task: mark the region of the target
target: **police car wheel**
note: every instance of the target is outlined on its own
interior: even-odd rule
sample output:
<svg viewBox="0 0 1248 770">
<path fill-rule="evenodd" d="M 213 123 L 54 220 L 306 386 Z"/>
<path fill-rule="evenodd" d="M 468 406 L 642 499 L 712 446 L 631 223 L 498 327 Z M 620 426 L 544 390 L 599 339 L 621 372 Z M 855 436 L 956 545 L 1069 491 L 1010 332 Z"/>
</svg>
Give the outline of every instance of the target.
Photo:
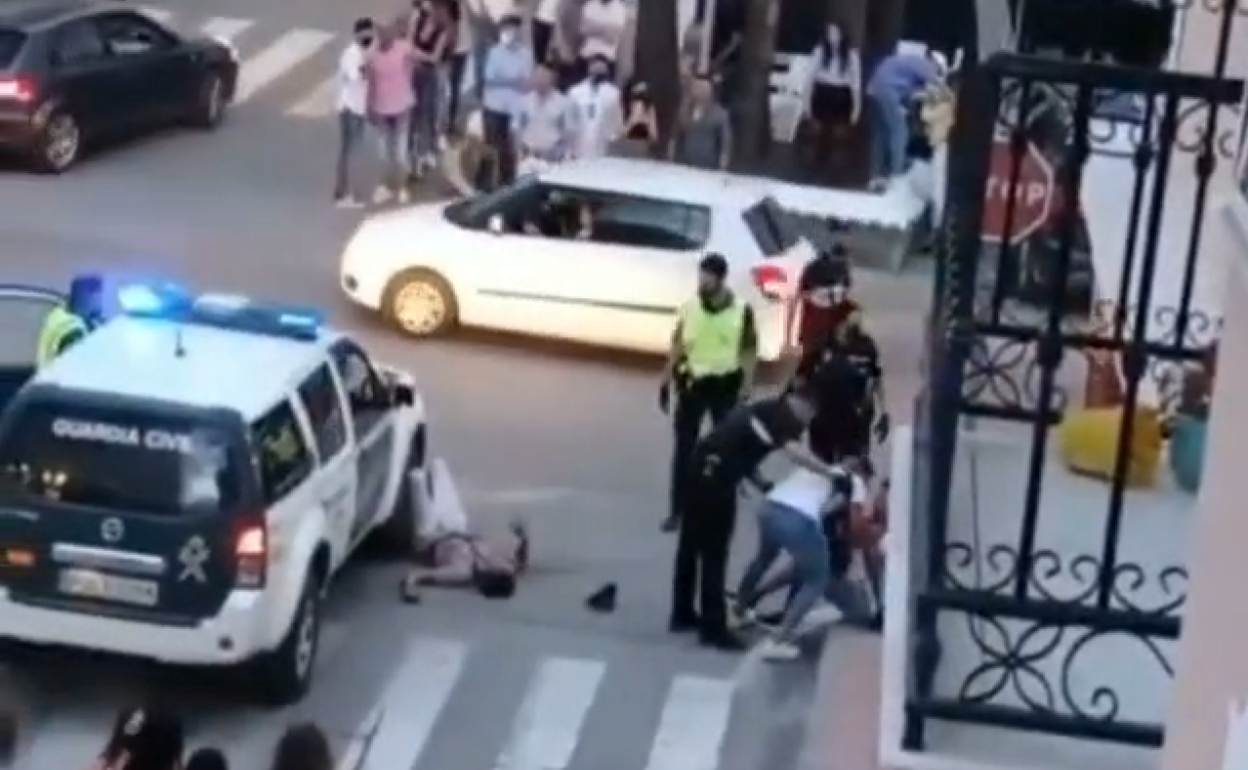
<svg viewBox="0 0 1248 770">
<path fill-rule="evenodd" d="M 416 555 L 417 522 L 413 507 L 416 503 L 419 491 L 412 488 L 413 483 L 418 483 L 422 476 L 413 477 L 409 459 L 409 466 L 404 474 L 391 516 L 376 529 L 375 540 L 385 558 L 408 559 Z"/>
<path fill-rule="evenodd" d="M 82 138 L 81 131 L 73 116 L 66 112 L 54 110 L 48 117 L 40 134 L 33 159 L 36 170 L 44 173 L 55 174 L 63 173 L 75 165 L 80 156 L 82 148 Z"/>
<path fill-rule="evenodd" d="M 457 321 L 458 310 L 454 292 L 446 280 L 432 270 L 414 269 L 403 272 L 391 279 L 384 294 L 383 311 L 388 319 L 406 333 L 415 337 L 427 337 L 442 333 L 453 327 Z"/>
<path fill-rule="evenodd" d="M 320 621 L 320 598 L 314 578 L 310 577 L 304 588 L 297 610 L 286 635 L 277 649 L 258 658 L 254 664 L 255 669 L 253 679 L 256 695 L 261 702 L 276 706 L 290 705 L 300 700 L 307 692 L 311 684 L 319 643 Z"/>
</svg>

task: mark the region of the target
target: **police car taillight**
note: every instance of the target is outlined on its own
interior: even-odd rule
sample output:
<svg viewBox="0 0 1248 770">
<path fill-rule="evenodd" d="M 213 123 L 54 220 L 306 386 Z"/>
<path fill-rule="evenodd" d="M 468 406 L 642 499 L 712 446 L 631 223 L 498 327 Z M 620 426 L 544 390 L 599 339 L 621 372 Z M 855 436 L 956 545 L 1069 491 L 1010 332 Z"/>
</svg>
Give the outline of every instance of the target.
<svg viewBox="0 0 1248 770">
<path fill-rule="evenodd" d="M 236 584 L 242 588 L 260 588 L 264 586 L 266 577 L 268 556 L 267 527 L 261 524 L 250 524 L 238 531 L 234 547 Z"/>
<path fill-rule="evenodd" d="M 773 302 L 779 302 L 784 300 L 784 289 L 788 281 L 787 273 L 783 268 L 776 265 L 762 264 L 754 267 L 751 272 L 755 285 L 760 294 L 766 299 Z"/>
</svg>

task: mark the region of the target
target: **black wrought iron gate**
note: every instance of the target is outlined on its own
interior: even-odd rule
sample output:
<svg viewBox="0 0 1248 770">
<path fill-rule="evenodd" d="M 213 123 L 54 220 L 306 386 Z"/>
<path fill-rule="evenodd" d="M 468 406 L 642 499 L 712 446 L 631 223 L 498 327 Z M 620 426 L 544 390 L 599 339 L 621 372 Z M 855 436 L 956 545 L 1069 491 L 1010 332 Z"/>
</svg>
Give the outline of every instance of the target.
<svg viewBox="0 0 1248 770">
<path fill-rule="evenodd" d="M 951 146 L 949 185 L 928 334 L 925 390 L 919 398 L 916 421 L 912 565 L 912 640 L 904 741 L 909 750 L 924 749 L 926 723 L 931 718 L 1159 747 L 1163 725 L 1123 718 L 1114 688 L 1102 686 L 1080 700 L 1063 681 L 1071 661 L 1039 659 L 1076 655 L 1088 639 L 1125 634 L 1157 652 L 1157 665 L 1173 674 L 1157 643 L 1178 638 L 1185 595 L 1185 564 L 1139 565 L 1118 558 L 1132 420 L 1125 418 L 1104 518 L 1099 548 L 1090 553 L 1057 553 L 1037 546 L 1052 429 L 1073 399 L 1058 376 L 1072 360 L 1107 354 L 1120 360 L 1127 416 L 1139 409 L 1141 383 L 1174 362 L 1196 359 L 1217 330 L 1193 303 L 1193 284 L 1213 170 L 1237 149 L 1224 136 L 1237 130 L 1216 108 L 1239 103 L 1243 83 L 1223 77 L 1234 8 L 1227 9 L 1216 72 L 1188 74 L 1001 53 L 964 71 Z M 1041 308 L 1020 308 L 1012 298 L 1020 258 L 1007 246 L 993 259 L 980 238 L 993 141 L 1008 136 L 1017 177 L 1028 142 L 1039 143 L 1054 164 L 1063 206 L 1047 227 L 1054 245 L 1042 270 L 1046 299 Z M 1130 227 L 1123 246 L 1124 274 L 1108 330 L 1095 334 L 1086 318 L 1071 317 L 1065 300 L 1085 214 L 1078 202 L 1089 155 L 1112 150 L 1102 133 L 1108 128 L 1129 133 L 1130 200 Z M 967 504 L 953 496 L 952 483 L 960 433 L 971 419 L 1025 424 L 1030 453 L 1018 537 L 983 554 L 984 544 L 961 541 L 949 532 L 951 506 Z M 1181 166 L 1183 174 L 1194 175 L 1191 232 L 1183 237 L 1187 260 L 1178 304 L 1159 307 L 1151 287 L 1161 255 L 1160 232 L 1168 185 Z M 992 642 L 978 636 L 980 664 L 952 684 L 943 673 L 942 636 L 950 621 L 993 626 Z M 952 564 L 990 558 L 1000 568 L 991 581 L 971 583 L 958 577 Z M 1166 601 L 1143 603 L 1132 599 L 1137 580 L 1163 584 Z M 1075 594 L 1046 591 L 1044 578 L 1061 570 L 1082 588 Z M 1028 649 L 1039 631 L 1066 641 Z M 1046 128 L 1038 106 L 1044 99 L 1057 105 Z M 1008 233 L 1019 208 L 1012 199 L 1004 212 Z"/>
</svg>

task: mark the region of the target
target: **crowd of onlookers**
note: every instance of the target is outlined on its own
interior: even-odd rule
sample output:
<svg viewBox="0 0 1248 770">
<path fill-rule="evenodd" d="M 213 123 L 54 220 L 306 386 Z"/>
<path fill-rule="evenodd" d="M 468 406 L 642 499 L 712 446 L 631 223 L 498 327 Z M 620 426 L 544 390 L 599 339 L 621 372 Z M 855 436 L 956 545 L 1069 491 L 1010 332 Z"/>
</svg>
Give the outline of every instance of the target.
<svg viewBox="0 0 1248 770">
<path fill-rule="evenodd" d="M 740 82 L 742 29 L 714 30 L 713 41 L 704 41 L 702 27 L 696 23 L 687 28 L 681 47 L 681 101 L 673 130 L 661 146 L 657 113 L 647 83 L 625 77 L 626 38 L 633 33 L 633 12 L 624 0 L 538 0 L 533 8 L 514 4 L 512 0 L 417 0 L 395 19 L 358 19 L 338 66 L 340 136 L 335 197 L 340 206 L 361 206 L 366 198 L 361 161 L 370 145 L 380 148 L 382 176 L 372 195 L 373 202 L 406 201 L 410 185 L 436 167 L 448 142 L 467 133 L 478 141 L 478 185 L 487 187 L 508 181 L 520 171 L 571 158 L 619 154 L 662 158 L 703 168 L 726 169 L 733 152 L 731 104 Z M 826 166 L 844 147 L 853 125 L 868 121 L 872 184 L 878 188 L 906 171 L 917 98 L 943 86 L 948 68 L 940 55 L 900 51 L 885 58 L 866 74 L 860 52 L 841 24 L 831 22 L 813 54 L 803 132 L 815 168 Z M 468 119 L 464 106 L 470 100 L 480 107 L 478 124 Z"/>
</svg>

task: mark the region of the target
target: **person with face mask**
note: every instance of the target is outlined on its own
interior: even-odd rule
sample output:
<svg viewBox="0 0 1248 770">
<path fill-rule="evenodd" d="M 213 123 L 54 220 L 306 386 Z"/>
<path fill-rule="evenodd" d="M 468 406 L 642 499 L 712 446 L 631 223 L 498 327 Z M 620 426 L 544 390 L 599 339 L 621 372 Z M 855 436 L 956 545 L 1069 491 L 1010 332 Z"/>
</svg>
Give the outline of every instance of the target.
<svg viewBox="0 0 1248 770">
<path fill-rule="evenodd" d="M 623 127 L 620 90 L 610 78 L 610 64 L 604 57 L 594 57 L 589 64 L 589 76 L 570 90 L 567 96 L 576 115 L 574 122 L 576 135 L 573 153 L 577 158 L 595 158 L 605 156 L 613 142 L 620 137 Z"/>
<path fill-rule="evenodd" d="M 366 62 L 375 37 L 375 26 L 370 18 L 360 18 L 353 24 L 353 38 L 340 55 L 337 72 L 337 102 L 339 118 L 339 137 L 334 198 L 336 205 L 342 208 L 357 208 L 363 205 L 364 192 L 357 179 L 358 159 L 363 143 L 368 117 L 368 82 L 366 76 Z"/>
<path fill-rule="evenodd" d="M 555 88 L 556 77 L 552 68 L 547 65 L 539 65 L 536 69 L 530 91 L 522 97 L 513 125 L 519 169 L 523 172 L 530 170 L 538 170 L 547 165 L 560 162 L 570 156 L 575 136 L 575 113 L 567 97 Z"/>
<path fill-rule="evenodd" d="M 521 19 L 514 15 L 507 15 L 500 22 L 499 40 L 487 53 L 483 77 L 483 126 L 486 144 L 494 155 L 497 183 L 509 183 L 515 176 L 515 160 L 512 126 L 514 117 L 521 108 L 528 85 L 532 81 L 535 63 L 531 48 L 525 44 L 520 35 Z"/>
<path fill-rule="evenodd" d="M 664 531 L 673 531 L 679 527 L 688 500 L 683 488 L 690 472 L 690 463 L 694 447 L 708 418 L 713 424 L 721 421 L 733 407 L 747 397 L 753 385 L 757 352 L 757 332 L 753 313 L 748 304 L 737 298 L 727 286 L 728 264 L 722 255 L 713 253 L 705 256 L 699 264 L 697 297 L 687 302 L 681 309 L 660 387 L 660 407 L 664 413 L 672 412 L 674 441 L 669 488 L 669 515 L 663 525 Z"/>
</svg>

